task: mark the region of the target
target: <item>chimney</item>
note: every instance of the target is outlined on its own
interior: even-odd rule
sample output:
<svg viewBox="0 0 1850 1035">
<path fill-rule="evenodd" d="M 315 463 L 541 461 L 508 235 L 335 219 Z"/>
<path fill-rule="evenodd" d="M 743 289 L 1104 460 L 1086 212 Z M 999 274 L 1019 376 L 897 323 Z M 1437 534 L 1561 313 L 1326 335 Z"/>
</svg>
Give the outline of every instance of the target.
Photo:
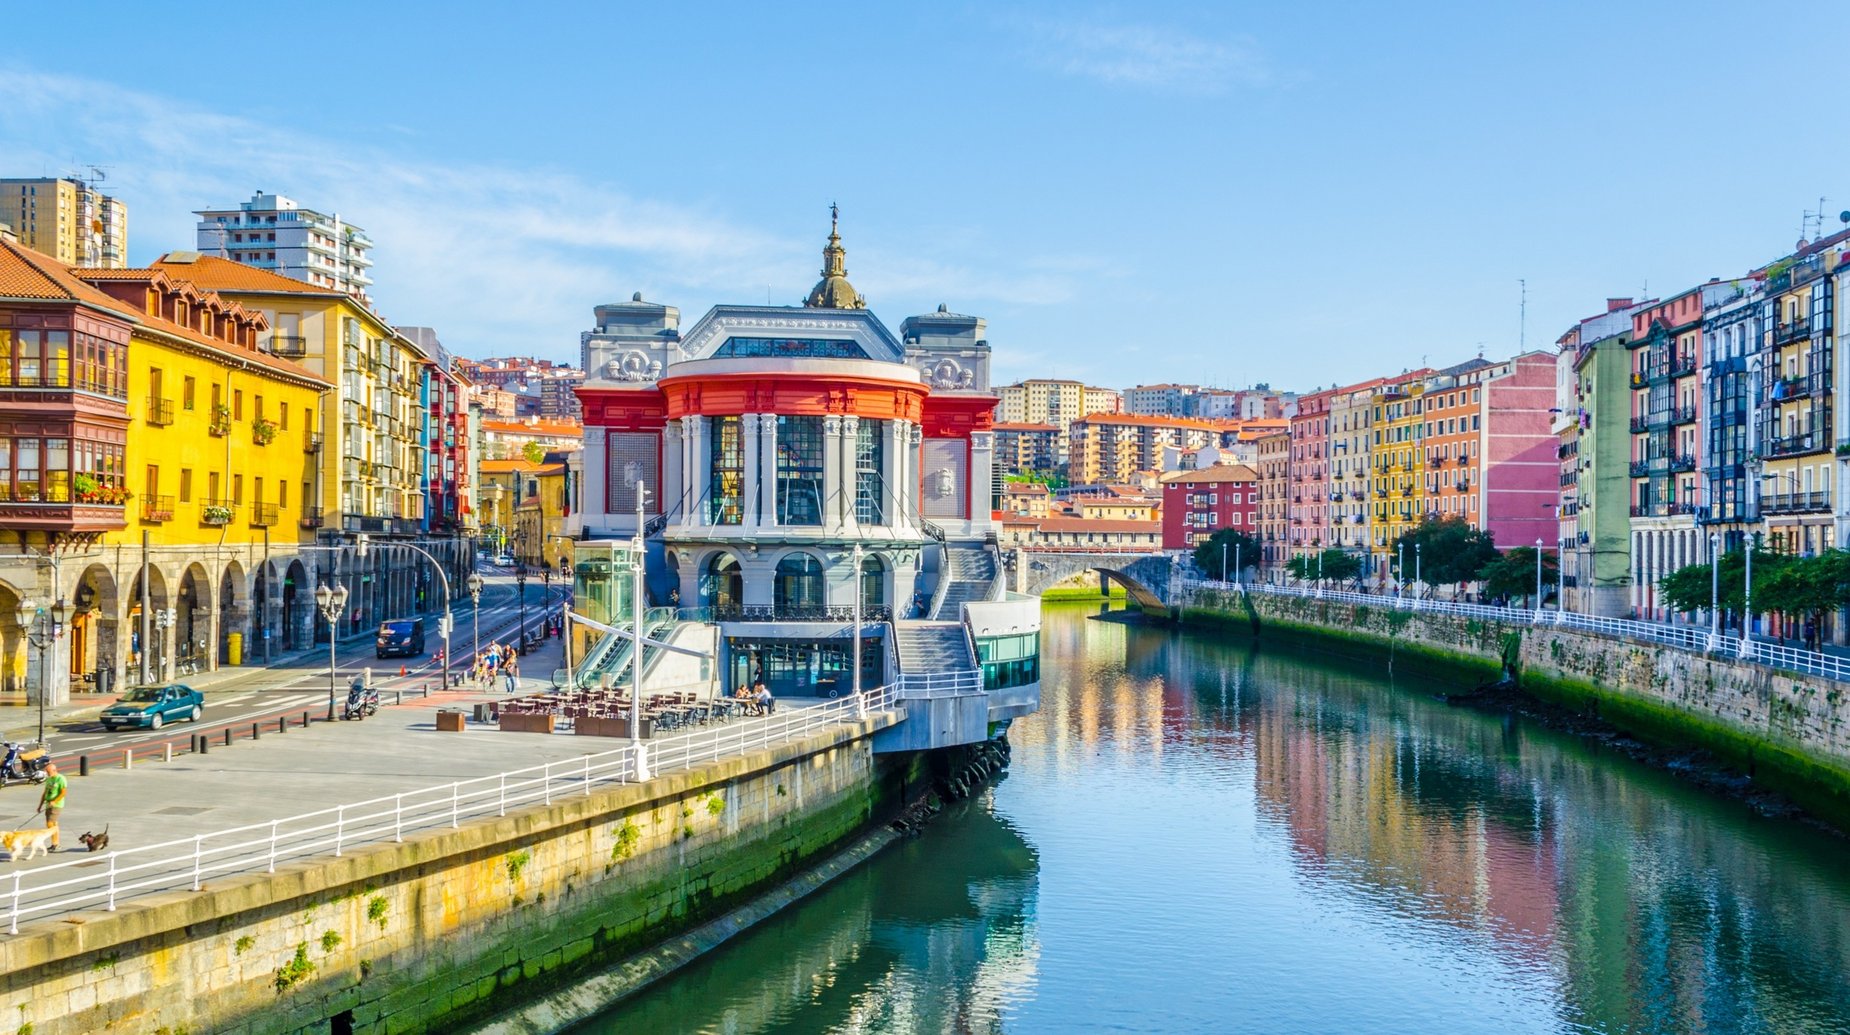
<svg viewBox="0 0 1850 1035">
<path fill-rule="evenodd" d="M 1633 306 L 1633 299 L 1629 297 L 1619 298 L 1610 297 L 1606 299 L 1607 313 L 1615 312 Z"/>
</svg>

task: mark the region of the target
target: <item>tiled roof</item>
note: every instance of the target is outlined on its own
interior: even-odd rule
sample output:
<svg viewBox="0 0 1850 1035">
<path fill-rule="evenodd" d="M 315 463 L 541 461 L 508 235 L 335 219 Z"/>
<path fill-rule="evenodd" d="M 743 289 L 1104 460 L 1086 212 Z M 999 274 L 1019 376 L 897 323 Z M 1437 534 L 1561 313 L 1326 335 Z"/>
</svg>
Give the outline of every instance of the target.
<svg viewBox="0 0 1850 1035">
<path fill-rule="evenodd" d="M 223 258 L 190 252 L 171 252 L 154 262 L 153 267 L 179 279 L 189 280 L 201 287 L 214 290 L 257 292 L 278 292 L 344 298 L 348 296 L 334 289 L 318 286 Z"/>
<path fill-rule="evenodd" d="M 1039 529 L 1044 532 L 1062 532 L 1135 533 L 1161 534 L 1162 522 L 1158 520 L 1143 521 L 1110 519 L 1093 519 L 1058 517 L 1050 517 L 1039 522 Z"/>
<path fill-rule="evenodd" d="M 70 269 L 51 257 L 14 242 L 0 241 L 0 297 L 78 302 L 110 310 L 118 314 L 123 313 L 125 306 L 71 274 Z"/>
<path fill-rule="evenodd" d="M 1056 432 L 1060 429 L 1052 425 L 1033 423 L 1015 422 L 999 422 L 992 425 L 992 431 L 1027 431 Z"/>
<path fill-rule="evenodd" d="M 1138 425 L 1207 430 L 1222 430 L 1228 426 L 1228 422 L 1205 421 L 1196 419 L 1139 414 L 1117 413 L 1099 413 L 1087 415 L 1074 422 L 1103 425 Z"/>
<path fill-rule="evenodd" d="M 1165 474 L 1162 479 L 1165 483 L 1184 482 L 1210 483 L 1245 482 L 1257 482 L 1258 476 L 1250 466 L 1237 464 L 1217 464 L 1207 468 L 1179 471 Z"/>
</svg>

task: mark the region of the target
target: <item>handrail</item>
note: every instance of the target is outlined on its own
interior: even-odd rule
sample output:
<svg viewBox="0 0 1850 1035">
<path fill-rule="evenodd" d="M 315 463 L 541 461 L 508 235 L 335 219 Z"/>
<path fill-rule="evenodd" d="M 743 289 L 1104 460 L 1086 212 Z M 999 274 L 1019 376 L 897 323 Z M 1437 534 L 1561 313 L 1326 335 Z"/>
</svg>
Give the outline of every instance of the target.
<svg viewBox="0 0 1850 1035">
<path fill-rule="evenodd" d="M 10 883 L 0 878 L 0 905 L 8 914 L 8 934 L 18 934 L 20 920 L 69 914 L 84 909 L 116 910 L 122 900 L 141 894 L 200 889 L 205 878 L 231 874 L 274 873 L 279 863 L 342 854 L 358 846 L 404 841 L 406 834 L 460 826 L 463 821 L 504 815 L 512 808 L 590 794 L 594 787 L 637 782 L 637 776 L 662 773 L 760 749 L 893 708 L 899 696 L 891 685 L 822 704 L 787 710 L 762 719 L 708 728 L 573 758 L 329 807 L 301 814 L 108 853 L 101 868 L 94 858 L 13 871 Z"/>
<path fill-rule="evenodd" d="M 1850 682 L 1850 658 L 1787 646 L 1772 641 L 1711 633 L 1707 628 L 1595 616 L 1558 610 L 1511 608 L 1497 606 L 1303 587 L 1187 580 L 1182 587 L 1185 594 L 1204 590 L 1226 592 L 1255 592 L 1486 619 L 1538 626 L 1552 626 L 1615 638 L 1651 642 L 1696 653 L 1726 656 L 1776 669 Z"/>
</svg>

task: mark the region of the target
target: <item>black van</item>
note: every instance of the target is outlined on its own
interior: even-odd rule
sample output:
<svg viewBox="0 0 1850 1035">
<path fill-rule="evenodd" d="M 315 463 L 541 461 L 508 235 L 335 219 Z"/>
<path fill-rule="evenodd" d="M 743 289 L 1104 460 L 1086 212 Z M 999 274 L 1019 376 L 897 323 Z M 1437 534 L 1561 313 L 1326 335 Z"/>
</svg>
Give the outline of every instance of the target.
<svg viewBox="0 0 1850 1035">
<path fill-rule="evenodd" d="M 400 619 L 383 622 L 378 631 L 376 643 L 376 656 L 381 659 L 393 656 L 421 656 L 425 651 L 425 628 L 423 619 Z"/>
</svg>

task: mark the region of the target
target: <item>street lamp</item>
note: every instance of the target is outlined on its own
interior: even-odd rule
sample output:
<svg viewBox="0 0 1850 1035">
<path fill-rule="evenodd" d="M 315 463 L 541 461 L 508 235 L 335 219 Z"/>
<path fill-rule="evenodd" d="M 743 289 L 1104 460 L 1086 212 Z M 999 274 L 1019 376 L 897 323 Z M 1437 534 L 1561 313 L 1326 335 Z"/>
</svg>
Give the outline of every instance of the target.
<svg viewBox="0 0 1850 1035">
<path fill-rule="evenodd" d="M 517 642 L 524 643 L 525 633 L 525 587 L 527 580 L 527 575 L 522 557 L 516 556 L 515 577 L 519 599 L 519 631 Z M 520 547 L 524 550 L 525 534 L 522 530 L 517 532 L 515 538 Z"/>
<path fill-rule="evenodd" d="M 1719 645 L 1720 631 L 1719 596 L 1719 549 L 1720 537 L 1719 533 L 1712 532 L 1709 538 L 1710 551 L 1709 558 L 1712 579 L 1711 592 L 1711 628 L 1709 649 L 1713 650 Z"/>
<path fill-rule="evenodd" d="M 645 508 L 647 493 L 645 483 L 639 478 L 636 482 L 636 521 L 632 558 L 633 577 L 632 588 L 634 619 L 633 662 L 633 679 L 629 731 L 636 758 L 636 777 L 639 781 L 647 779 L 647 768 L 640 741 L 640 705 L 643 689 L 643 659 L 646 580 L 645 575 L 646 546 L 645 537 Z"/>
<path fill-rule="evenodd" d="M 1543 541 L 1538 537 L 1535 541 L 1536 565 L 1535 607 L 1537 622 L 1540 620 L 1542 608 Z"/>
<path fill-rule="evenodd" d="M 1421 574 L 1422 544 L 1416 542 L 1415 547 L 1416 558 L 1415 565 L 1414 596 L 1416 607 L 1423 595 L 1422 590 L 1423 584 Z"/>
<path fill-rule="evenodd" d="M 17 609 L 20 626 L 29 630 L 28 637 L 30 644 L 40 651 L 40 684 L 38 692 L 38 729 L 37 742 L 42 746 L 45 741 L 45 711 L 47 698 L 51 690 L 52 676 L 49 659 L 50 648 L 62 635 L 68 609 L 61 597 L 46 613 L 29 601 L 22 601 Z"/>
<path fill-rule="evenodd" d="M 1396 589 L 1396 598 L 1400 597 L 1403 593 L 1404 585 L 1404 542 L 1397 542 L 1397 561 L 1395 569 Z"/>
<path fill-rule="evenodd" d="M 326 583 L 316 589 L 314 596 L 317 610 L 329 624 L 329 652 L 328 721 L 335 719 L 335 702 L 337 671 L 336 655 L 338 623 L 344 613 L 349 594 L 344 584 L 330 588 Z"/>
<path fill-rule="evenodd" d="M 1754 614 L 1751 604 L 1752 572 L 1752 559 L 1755 551 L 1758 533 L 1749 533 L 1745 538 L 1744 604 L 1740 656 L 1744 658 L 1751 657 L 1753 653 L 1752 640 L 1753 631 L 1752 624 Z"/>
<path fill-rule="evenodd" d="M 479 635 L 479 601 L 485 582 L 479 573 L 472 572 L 466 580 L 467 587 L 472 603 L 473 643 L 471 662 L 480 656 Z"/>
<path fill-rule="evenodd" d="M 863 546 L 857 541 L 853 547 L 852 555 L 853 615 L 853 647 L 851 666 L 853 674 L 851 685 L 857 702 L 861 691 L 861 634 L 862 612 L 862 578 Z"/>
<path fill-rule="evenodd" d="M 173 628 L 176 623 L 176 611 L 172 608 L 163 608 L 155 611 L 152 617 L 157 635 L 155 639 L 163 648 L 157 660 L 157 681 L 165 681 L 165 670 L 168 660 L 166 656 L 165 645 L 167 641 L 167 631 Z"/>
</svg>

